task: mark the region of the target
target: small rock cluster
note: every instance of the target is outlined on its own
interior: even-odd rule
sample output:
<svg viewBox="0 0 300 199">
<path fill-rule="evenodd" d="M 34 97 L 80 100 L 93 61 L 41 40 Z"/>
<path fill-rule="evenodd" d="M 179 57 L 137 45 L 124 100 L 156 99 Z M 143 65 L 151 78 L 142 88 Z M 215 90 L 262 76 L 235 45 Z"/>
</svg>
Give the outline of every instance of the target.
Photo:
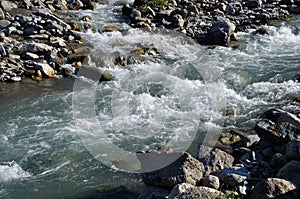
<svg viewBox="0 0 300 199">
<path fill-rule="evenodd" d="M 59 10 L 80 9 L 95 9 L 96 3 L 89 0 L 79 1 L 81 0 L 73 0 L 67 1 L 63 0 L 47 1 L 33 1 L 25 0 L 23 1 L 0 1 L 0 8 L 0 81 L 21 81 L 22 78 L 29 77 L 35 80 L 39 80 L 45 77 L 54 77 L 59 75 L 68 76 L 73 76 L 77 68 L 81 66 L 81 63 L 87 54 L 88 49 L 82 47 L 83 42 L 80 36 L 74 32 L 72 25 L 63 21 L 55 11 Z"/>
<path fill-rule="evenodd" d="M 147 186 L 139 197 L 140 199 L 169 198 L 183 199 L 204 198 L 248 198 L 252 199 L 263 198 L 285 198 L 294 199 L 299 198 L 300 178 L 300 120 L 299 115 L 278 109 L 272 109 L 265 112 L 258 121 L 253 131 L 244 132 L 244 131 L 233 130 L 220 136 L 217 145 L 213 148 L 202 146 L 201 145 L 197 159 L 185 152 L 173 163 L 161 169 L 142 173 L 142 177 L 144 182 Z M 174 152 L 156 151 L 151 151 L 147 153 L 138 153 L 137 155 L 141 161 L 142 169 L 150 165 L 154 165 L 153 158 L 145 158 L 151 154 L 160 157 L 174 156 Z"/>
<path fill-rule="evenodd" d="M 156 28 L 166 28 L 179 31 L 197 40 L 200 44 L 217 45 L 225 45 L 231 40 L 238 40 L 234 33 L 235 29 L 240 31 L 252 26 L 266 24 L 272 20 L 283 19 L 287 20 L 291 14 L 300 14 L 300 0 L 237 0 L 231 1 L 233 0 L 198 0 L 194 1 L 184 0 L 135 0 L 132 6 L 125 4 L 121 13 L 129 18 L 131 26 L 140 28 L 143 27 L 153 31 Z"/>
</svg>

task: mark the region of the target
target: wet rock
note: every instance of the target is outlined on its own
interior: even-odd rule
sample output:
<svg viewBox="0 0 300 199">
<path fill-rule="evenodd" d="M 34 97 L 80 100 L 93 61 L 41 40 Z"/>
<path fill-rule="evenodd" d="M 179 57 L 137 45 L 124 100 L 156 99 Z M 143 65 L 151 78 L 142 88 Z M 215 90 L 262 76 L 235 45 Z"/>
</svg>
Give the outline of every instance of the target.
<svg viewBox="0 0 300 199">
<path fill-rule="evenodd" d="M 210 176 L 206 176 L 202 178 L 201 183 L 203 186 L 211 188 L 216 189 L 218 190 L 220 185 L 219 179 L 218 177 L 213 175 L 208 175 Z"/>
<path fill-rule="evenodd" d="M 284 199 L 296 199 L 297 197 L 297 190 L 294 184 L 289 181 L 283 179 L 277 178 L 269 178 L 257 184 L 254 189 L 250 197 L 250 199 L 267 199 L 271 198 Z"/>
<path fill-rule="evenodd" d="M 232 166 L 234 159 L 234 157 L 226 152 L 216 148 L 214 148 L 207 154 L 203 156 L 199 154 L 199 160 L 203 163 L 205 170 L 205 175 L 209 175 L 212 172 L 218 171 L 223 169 L 225 168 L 229 168 Z"/>
<path fill-rule="evenodd" d="M 281 178 L 289 181 L 293 183 L 299 190 L 300 186 L 300 162 L 295 160 L 292 160 L 286 164 L 278 171 L 277 176 L 279 178 Z"/>
<path fill-rule="evenodd" d="M 68 8 L 72 10 L 77 10 L 83 8 L 84 4 L 79 0 L 74 0 L 70 1 L 70 3 L 68 4 Z"/>
<path fill-rule="evenodd" d="M 171 187 L 181 183 L 189 183 L 194 185 L 201 180 L 204 171 L 203 164 L 194 158 L 189 154 L 185 152 L 170 153 L 162 151 L 158 152 L 154 151 L 152 152 L 138 152 L 137 155 L 138 159 L 140 160 L 143 173 L 142 175 L 144 183 L 148 185 L 160 186 Z"/>
<path fill-rule="evenodd" d="M 72 66 L 68 64 L 64 64 L 66 65 L 62 65 L 60 68 L 61 73 L 65 76 L 68 77 L 73 77 L 75 73 L 75 68 Z"/>
<path fill-rule="evenodd" d="M 291 113 L 282 110 L 276 109 L 271 109 L 263 114 L 262 117 L 264 119 L 258 122 L 255 127 L 255 130 L 260 138 L 264 140 L 269 140 L 278 143 L 285 143 L 289 141 L 295 141 L 300 140 L 300 119 L 295 115 Z"/>
<path fill-rule="evenodd" d="M 224 198 L 224 194 L 218 190 L 211 188 L 202 186 L 198 187 L 192 185 L 187 183 L 183 183 L 175 186 L 168 197 L 170 199 L 193 199 L 206 198 L 210 198 L 219 199 Z"/>
<path fill-rule="evenodd" d="M 207 34 L 207 43 L 211 45 L 223 45 L 228 44 L 228 43 L 230 40 L 230 36 L 234 33 L 235 29 L 235 25 L 233 23 L 226 21 L 218 21 L 220 22 L 215 22 L 209 30 Z"/>
<path fill-rule="evenodd" d="M 33 63 L 34 67 L 38 70 L 39 70 L 47 77 L 55 77 L 55 72 L 53 68 L 48 64 L 44 63 Z"/>
<path fill-rule="evenodd" d="M 153 186 L 146 186 L 148 187 L 144 188 L 138 198 L 139 199 L 166 199 L 170 193 L 172 191 L 169 188 Z"/>
<path fill-rule="evenodd" d="M 11 80 L 15 82 L 19 82 L 22 81 L 22 78 L 18 76 L 14 76 L 16 77 L 11 77 Z"/>
<path fill-rule="evenodd" d="M 130 17 L 134 19 L 139 18 L 143 17 L 142 16 L 141 12 L 139 10 L 135 9 L 133 9 L 130 14 Z"/>
<path fill-rule="evenodd" d="M 133 9 L 128 5 L 130 4 L 124 4 L 124 6 L 122 8 L 122 14 L 128 16 L 130 15 Z"/>
</svg>

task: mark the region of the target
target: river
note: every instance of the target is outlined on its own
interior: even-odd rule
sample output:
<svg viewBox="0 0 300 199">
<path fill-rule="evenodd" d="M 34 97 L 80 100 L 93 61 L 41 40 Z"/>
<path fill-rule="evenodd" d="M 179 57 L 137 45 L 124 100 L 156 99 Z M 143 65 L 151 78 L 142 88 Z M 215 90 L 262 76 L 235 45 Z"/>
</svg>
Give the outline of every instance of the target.
<svg viewBox="0 0 300 199">
<path fill-rule="evenodd" d="M 294 97 L 300 96 L 300 84 L 291 80 L 299 72 L 300 60 L 300 17 L 287 22 L 277 22 L 275 27 L 269 27 L 272 35 L 254 35 L 249 32 L 241 32 L 237 34 L 240 39 L 232 48 L 225 47 L 209 48 L 195 43 L 177 32 L 165 31 L 152 33 L 137 29 L 131 29 L 119 15 L 122 4 L 118 1 L 105 5 L 99 5 L 95 11 L 74 12 L 80 16 L 89 15 L 93 18 L 92 24 L 94 29 L 81 34 L 92 45 L 91 53 L 101 61 L 87 60 L 90 65 L 102 66 L 116 77 L 117 81 L 96 83 L 91 81 L 86 77 L 75 79 L 49 79 L 38 82 L 29 80 L 18 83 L 0 83 L 0 198 L 14 199 L 21 198 L 82 198 L 96 191 L 103 192 L 124 185 L 134 192 L 143 187 L 139 174 L 138 162 L 134 157 L 135 151 L 150 149 L 160 146 L 171 147 L 176 151 L 190 150 L 195 142 L 209 140 L 207 133 L 216 136 L 222 131 L 232 128 L 252 128 L 258 116 L 268 109 L 276 107 L 293 111 L 299 111 L 299 103 L 293 101 Z M 125 56 L 131 55 L 132 51 L 141 46 L 155 47 L 161 54 L 158 59 L 150 55 L 145 57 L 148 61 L 142 63 L 130 64 L 126 67 L 116 67 L 113 62 L 113 57 L 117 52 Z M 120 31 L 108 32 L 104 31 L 107 26 L 117 27 Z M 224 115 L 226 109 L 234 114 Z"/>
</svg>

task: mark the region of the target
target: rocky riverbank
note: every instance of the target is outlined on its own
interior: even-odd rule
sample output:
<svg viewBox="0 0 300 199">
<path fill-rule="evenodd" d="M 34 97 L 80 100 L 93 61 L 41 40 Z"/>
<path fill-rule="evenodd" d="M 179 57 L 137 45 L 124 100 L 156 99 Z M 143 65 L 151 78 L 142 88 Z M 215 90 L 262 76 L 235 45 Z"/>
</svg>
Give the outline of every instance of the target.
<svg viewBox="0 0 300 199">
<path fill-rule="evenodd" d="M 184 151 L 175 162 L 164 168 L 156 171 L 148 172 L 142 174 L 143 180 L 147 187 L 139 196 L 140 199 L 167 198 L 185 199 L 202 198 L 249 198 L 253 199 L 262 198 L 284 198 L 295 199 L 299 198 L 300 178 L 299 172 L 300 166 L 300 154 L 299 150 L 300 142 L 300 124 L 299 113 L 292 113 L 277 109 L 272 109 L 265 112 L 261 117 L 252 131 L 241 131 L 233 130 L 220 136 L 216 146 L 201 146 L 197 157 L 195 158 Z M 144 152 L 141 159 L 142 167 L 146 167 L 150 164 L 148 156 L 156 155 L 158 163 L 161 157 L 166 158 L 175 154 L 174 153 L 158 151 Z"/>
<path fill-rule="evenodd" d="M 234 41 L 238 39 L 234 34 L 235 30 L 242 31 L 250 27 L 255 27 L 258 25 L 270 24 L 273 20 L 286 20 L 295 14 L 300 14 L 300 0 L 247 0 L 243 1 L 239 0 L 235 1 L 217 0 L 213 1 L 201 0 L 196 1 L 180 0 L 155 0 L 151 1 L 147 0 L 135 0 L 133 5 L 124 4 L 122 11 L 123 15 L 128 16 L 131 26 L 148 29 L 150 31 L 157 29 L 164 28 L 176 30 L 193 38 L 201 44 L 216 45 L 227 45 L 229 41 Z"/>
<path fill-rule="evenodd" d="M 0 55 L 1 59 L 0 68 L 0 81 L 6 81 L 17 82 L 27 77 L 31 78 L 35 80 L 40 80 L 45 77 L 73 76 L 87 55 L 87 48 L 83 48 L 83 41 L 80 35 L 77 31 L 81 28 L 75 23 L 63 21 L 57 11 L 62 11 L 84 9 L 96 9 L 96 2 L 88 0 L 81 1 L 77 0 L 71 1 L 60 0 L 56 1 L 31 1 L 25 0 L 23 1 L 0 1 Z"/>
</svg>

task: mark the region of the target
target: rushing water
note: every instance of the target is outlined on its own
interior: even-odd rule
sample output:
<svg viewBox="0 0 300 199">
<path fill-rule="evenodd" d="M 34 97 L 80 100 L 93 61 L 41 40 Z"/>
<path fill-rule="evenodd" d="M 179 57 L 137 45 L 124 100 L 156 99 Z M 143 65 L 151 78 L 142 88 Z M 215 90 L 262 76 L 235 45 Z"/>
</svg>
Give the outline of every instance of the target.
<svg viewBox="0 0 300 199">
<path fill-rule="evenodd" d="M 279 22 L 276 27 L 270 27 L 272 35 L 255 35 L 248 33 L 237 33 L 240 39 L 238 48 L 228 48 L 222 47 L 211 49 L 194 43 L 187 38 L 174 32 L 168 31 L 152 33 L 137 29 L 132 29 L 118 17 L 121 6 L 118 2 L 99 6 L 97 10 L 78 14 L 92 16 L 94 30 L 86 32 L 83 36 L 92 46 L 92 52 L 100 61 L 88 60 L 89 64 L 103 66 L 116 77 L 118 81 L 97 84 L 87 83 L 87 87 L 80 89 L 75 86 L 77 81 L 90 82 L 86 79 L 74 81 L 70 79 L 48 80 L 37 83 L 33 81 L 11 84 L 1 84 L 0 109 L 0 198 L 80 198 L 96 190 L 103 191 L 122 185 L 136 188 L 141 185 L 139 175 L 114 170 L 99 161 L 93 149 L 89 148 L 83 138 L 86 133 L 106 135 L 105 141 L 128 151 L 144 150 L 162 145 L 179 150 L 186 150 L 193 138 L 203 139 L 202 132 L 221 131 L 221 127 L 230 128 L 238 128 L 253 127 L 256 117 L 271 107 L 278 107 L 290 110 L 298 110 L 298 104 L 292 101 L 293 97 L 300 95 L 300 84 L 291 80 L 299 70 L 300 62 L 300 40 L 299 29 L 300 19 L 296 18 L 289 22 Z M 116 67 L 113 63 L 113 57 L 118 52 L 127 56 L 140 45 L 153 46 L 161 52 L 162 56 L 158 60 L 146 55 L 147 62 L 140 64 L 132 64 L 124 68 Z M 119 157 L 118 151 L 110 151 L 101 147 L 100 154 L 111 166 L 135 168 L 136 163 Z M 104 32 L 106 26 L 116 26 L 122 31 Z M 223 115 L 226 107 L 231 107 L 235 114 L 228 116 Z M 95 118 L 84 117 L 89 115 L 91 109 Z M 93 126 L 96 120 L 98 126 Z"/>
</svg>

